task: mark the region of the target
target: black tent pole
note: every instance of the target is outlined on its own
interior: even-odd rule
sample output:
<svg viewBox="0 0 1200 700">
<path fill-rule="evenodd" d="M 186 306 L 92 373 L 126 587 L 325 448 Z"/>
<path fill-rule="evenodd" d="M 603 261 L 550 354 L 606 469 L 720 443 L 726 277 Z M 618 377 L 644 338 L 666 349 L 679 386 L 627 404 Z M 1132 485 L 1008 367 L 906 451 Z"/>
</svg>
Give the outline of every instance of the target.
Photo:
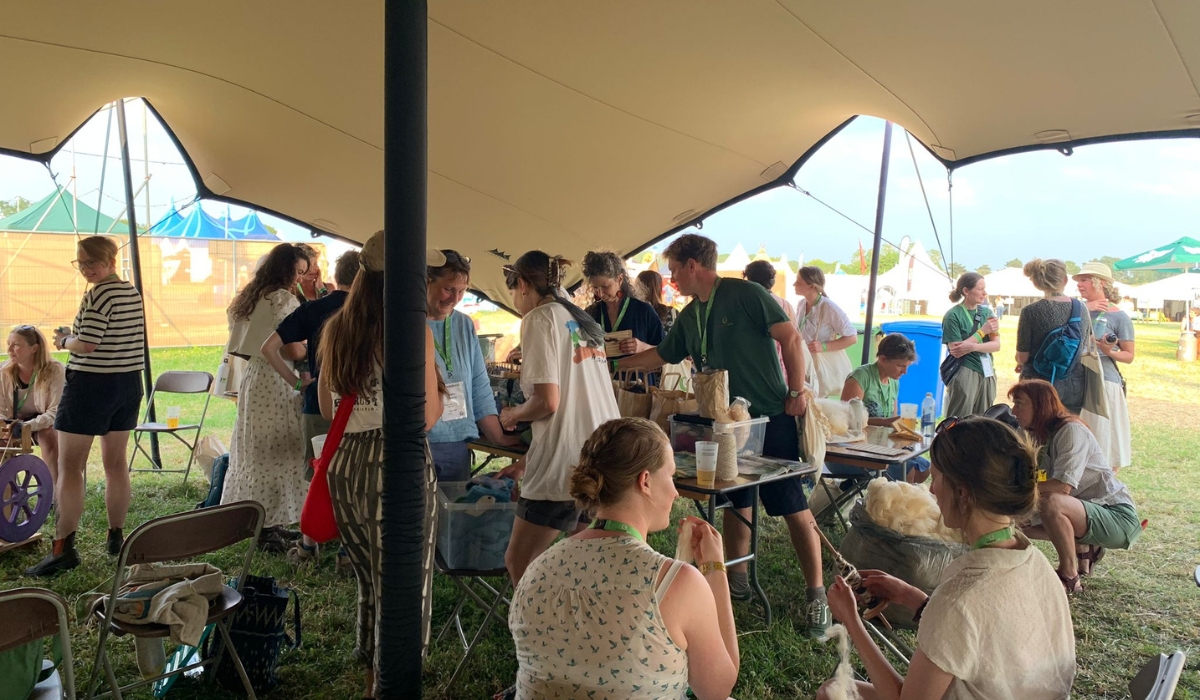
<svg viewBox="0 0 1200 700">
<path fill-rule="evenodd" d="M 874 231 L 873 249 L 866 310 L 865 331 L 862 354 L 862 364 L 868 364 L 873 341 L 872 336 L 877 282 L 882 241 L 882 233 L 890 158 L 890 152 L 892 133 L 892 122 L 885 122 L 884 139 L 877 202 L 877 207 Z"/>
<path fill-rule="evenodd" d="M 382 501 L 382 580 L 378 698 L 396 700 L 420 697 L 422 677 L 422 612 L 425 448 L 424 443 L 424 356 L 426 304 L 425 283 L 427 139 L 427 3 L 423 0 L 385 2 L 385 128 L 384 175 L 386 250 L 384 345 L 384 479 Z"/>
<path fill-rule="evenodd" d="M 134 195 L 124 99 L 117 99 L 115 106 L 117 116 L 122 168 L 126 202 L 126 214 L 129 230 L 129 249 L 134 286 L 142 297 L 144 310 L 146 306 L 141 271 L 141 264 L 138 243 Z M 148 330 L 150 325 L 147 317 L 144 327 L 144 389 L 146 396 L 150 395 L 153 385 Z M 151 455 L 154 467 L 161 468 L 162 464 L 157 436 L 153 431 L 150 435 Z M 153 422 L 157 419 L 153 405 L 149 405 L 148 421 Z"/>
</svg>

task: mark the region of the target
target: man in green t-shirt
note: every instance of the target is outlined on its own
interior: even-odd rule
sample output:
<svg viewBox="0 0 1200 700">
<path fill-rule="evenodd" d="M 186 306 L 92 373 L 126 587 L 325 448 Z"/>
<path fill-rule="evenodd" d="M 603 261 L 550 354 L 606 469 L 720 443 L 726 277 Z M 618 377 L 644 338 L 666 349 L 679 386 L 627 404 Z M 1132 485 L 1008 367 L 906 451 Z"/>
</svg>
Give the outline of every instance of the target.
<svg viewBox="0 0 1200 700">
<path fill-rule="evenodd" d="M 719 277 L 716 271 L 717 246 L 712 240 L 695 234 L 684 234 L 664 251 L 673 282 L 681 294 L 693 297 L 659 346 L 617 361 L 618 369 L 653 370 L 667 363 L 677 363 L 690 356 L 700 369 L 725 369 L 728 373 L 730 396 L 749 399 L 751 415 L 770 417 L 765 433 L 763 455 L 799 461 L 799 432 L 796 417 L 803 415 L 807 405 L 803 395 L 805 370 L 799 331 L 762 286 L 739 279 Z M 763 485 L 759 495 L 768 515 L 784 518 L 808 585 L 807 630 L 812 637 L 823 635 L 831 621 L 824 588 L 820 543 L 800 479 L 788 479 Z M 745 556 L 749 550 L 750 530 L 739 518 L 725 517 L 723 527 L 727 560 Z M 730 593 L 736 600 L 751 598 L 745 563 L 729 566 Z M 731 493 L 728 500 L 748 521 L 752 499 L 748 488 Z M 779 344 L 790 384 L 785 384 L 775 345 Z"/>
</svg>

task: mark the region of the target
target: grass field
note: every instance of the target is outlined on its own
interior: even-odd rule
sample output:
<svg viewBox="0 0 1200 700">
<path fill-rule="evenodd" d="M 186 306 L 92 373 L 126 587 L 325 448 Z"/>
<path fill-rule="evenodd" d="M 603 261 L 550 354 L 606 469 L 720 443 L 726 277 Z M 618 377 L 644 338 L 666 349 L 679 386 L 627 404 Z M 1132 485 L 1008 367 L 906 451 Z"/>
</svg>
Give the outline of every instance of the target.
<svg viewBox="0 0 1200 700">
<path fill-rule="evenodd" d="M 1079 670 L 1073 698 L 1127 698 L 1126 685 L 1145 658 L 1160 651 L 1184 650 L 1190 658 L 1176 698 L 1200 699 L 1200 591 L 1192 581 L 1192 572 L 1200 561 L 1200 401 L 1200 362 L 1186 365 L 1175 362 L 1176 325 L 1138 325 L 1138 360 L 1126 370 L 1133 426 L 1134 466 L 1121 472 L 1150 526 L 1131 552 L 1112 551 L 1073 603 Z M 756 608 L 739 603 L 736 610 L 742 656 L 741 675 L 733 696 L 744 700 L 809 697 L 835 667 L 834 649 L 805 639 L 799 622 L 805 587 L 784 528 L 772 520 L 763 529 L 761 577 L 776 614 L 774 624 L 765 629 Z M 259 554 L 254 561 L 257 573 L 271 575 L 300 592 L 304 611 L 304 643 L 302 649 L 284 654 L 276 698 L 360 698 L 361 674 L 352 661 L 355 597 L 354 582 L 333 572 L 332 552 L 323 552 L 319 568 L 294 570 L 281 555 Z M 111 575 L 112 560 L 103 554 L 104 519 L 102 470 L 95 459 L 89 468 L 87 509 L 79 536 L 84 565 L 47 585 L 72 601 Z M 493 625 L 449 697 L 484 698 L 511 683 L 516 667 L 506 627 Z M 190 508 L 202 498 L 207 484 L 195 473 L 185 486 L 179 474 L 134 476 L 134 499 L 129 528 L 150 518 Z M 424 698 L 446 697 L 441 688 L 461 656 L 452 634 L 433 650 L 427 664 Z M 218 348 L 156 351 L 154 369 L 213 369 L 220 358 Z M 44 583 L 19 576 L 44 553 L 43 549 L 0 555 L 0 588 Z M 72 631 L 78 677 L 82 685 L 90 676 L 97 631 L 78 623 Z M 206 431 L 228 443 L 236 411 L 231 401 L 213 399 Z M 439 578 L 435 586 L 435 632 L 446 619 L 455 600 L 453 585 Z M 119 677 L 129 679 L 136 674 L 131 643 L 121 639 L 112 646 Z M 170 695 L 182 699 L 234 696 L 185 680 Z M 674 551 L 673 535 L 652 534 L 650 542 L 662 551 Z M 236 552 L 212 560 L 227 572 L 237 568 Z M 1000 361 L 1001 393 L 1013 381 L 1007 360 Z M 1005 338 L 1015 337 L 1015 319 L 1005 319 Z M 178 449 L 164 449 L 167 459 L 179 462 Z M 472 612 L 464 617 L 469 630 L 480 615 Z M 690 503 L 677 503 L 677 515 L 688 511 Z M 186 412 L 199 407 L 180 401 Z M 1001 356 L 1011 358 L 1011 346 Z"/>
</svg>

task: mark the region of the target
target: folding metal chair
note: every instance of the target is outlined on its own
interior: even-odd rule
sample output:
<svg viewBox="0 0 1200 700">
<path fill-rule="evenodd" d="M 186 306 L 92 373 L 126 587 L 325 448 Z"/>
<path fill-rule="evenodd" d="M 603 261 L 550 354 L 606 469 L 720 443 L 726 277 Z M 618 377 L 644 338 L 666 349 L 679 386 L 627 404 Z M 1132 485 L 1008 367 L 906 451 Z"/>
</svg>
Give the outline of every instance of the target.
<svg viewBox="0 0 1200 700">
<path fill-rule="evenodd" d="M 510 601 L 506 596 L 511 588 L 511 581 L 505 568 L 490 570 L 458 570 L 449 568 L 440 551 L 435 552 L 435 565 L 438 573 L 448 576 L 461 591 L 449 618 L 437 635 L 434 644 L 439 643 L 451 625 L 455 626 L 460 641 L 464 650 L 463 656 L 441 691 L 447 694 L 485 632 L 493 620 L 499 620 L 502 625 L 507 624 L 498 611 L 501 604 L 509 605 Z M 469 598 L 485 611 L 485 617 L 469 641 L 462 623 L 461 612 L 464 605 Z M 503 578 L 498 588 L 485 580 L 487 578 Z M 476 588 L 482 589 L 483 595 Z"/>
<path fill-rule="evenodd" d="M 155 381 L 142 422 L 133 429 L 134 444 L 129 463 L 131 471 L 150 471 L 160 473 L 183 473 L 186 483 L 191 468 L 211 397 L 210 390 L 215 379 L 210 373 L 201 371 L 168 371 L 160 375 Z M 204 406 L 199 423 L 181 424 L 175 427 L 170 427 L 163 421 L 148 422 L 150 413 L 160 394 L 205 394 Z M 171 435 L 188 449 L 189 455 L 185 468 L 180 470 L 168 470 L 140 445 L 140 440 L 144 434 Z M 139 452 L 152 464 L 149 469 L 136 469 L 132 466 Z M 180 435 L 191 434 L 191 442 Z"/>
<path fill-rule="evenodd" d="M 1185 665 L 1185 655 L 1181 650 L 1169 655 L 1160 653 L 1145 664 L 1128 686 L 1132 700 L 1171 700 Z"/>
<path fill-rule="evenodd" d="M 61 649 L 61 677 L 58 670 L 52 671 L 45 680 L 37 683 L 27 700 L 75 700 L 75 684 L 70 643 L 70 633 L 65 601 L 57 594 L 49 590 L 38 588 L 18 588 L 0 593 L 0 649 L 2 653 L 48 637 L 55 636 Z M 50 668 L 54 668 L 54 661 L 43 660 L 43 673 Z"/>
<path fill-rule="evenodd" d="M 120 687 L 105 649 L 109 635 L 145 638 L 164 638 L 170 635 L 170 627 L 154 624 L 129 624 L 113 619 L 113 606 L 99 603 L 91 614 L 101 626 L 93 672 L 89 682 L 87 698 L 110 697 L 121 700 L 123 692 L 207 665 L 213 666 L 209 674 L 209 683 L 215 681 L 217 666 L 222 658 L 221 647 L 225 644 L 250 700 L 255 700 L 255 694 L 229 633 L 229 620 L 243 604 L 241 589 L 248 573 L 265 518 L 263 506 L 253 500 L 185 512 L 148 521 L 133 531 L 125 541 L 118 559 L 109 600 L 115 599 L 124 582 L 126 566 L 189 559 L 225 548 L 246 540 L 250 540 L 236 588 L 224 586 L 220 595 L 210 603 L 206 624 L 215 624 L 220 634 L 213 657 Z M 111 691 L 95 695 L 100 668 L 105 672 Z"/>
</svg>

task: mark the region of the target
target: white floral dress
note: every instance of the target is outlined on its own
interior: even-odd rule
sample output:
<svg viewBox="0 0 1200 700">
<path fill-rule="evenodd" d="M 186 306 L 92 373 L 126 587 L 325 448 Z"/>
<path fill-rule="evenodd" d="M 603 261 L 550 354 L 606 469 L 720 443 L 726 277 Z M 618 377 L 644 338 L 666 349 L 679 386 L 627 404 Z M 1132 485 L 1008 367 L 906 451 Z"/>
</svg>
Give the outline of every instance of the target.
<svg viewBox="0 0 1200 700">
<path fill-rule="evenodd" d="M 232 438 L 229 463 L 222 494 L 222 504 L 251 499 L 260 502 L 266 511 L 266 526 L 289 525 L 298 522 L 308 487 L 304 474 L 305 451 L 300 396 L 261 356 L 251 358 L 239 386 L 237 417 Z M 259 300 L 258 304 L 270 304 L 275 326 L 300 305 L 288 290 L 276 290 Z"/>
</svg>

